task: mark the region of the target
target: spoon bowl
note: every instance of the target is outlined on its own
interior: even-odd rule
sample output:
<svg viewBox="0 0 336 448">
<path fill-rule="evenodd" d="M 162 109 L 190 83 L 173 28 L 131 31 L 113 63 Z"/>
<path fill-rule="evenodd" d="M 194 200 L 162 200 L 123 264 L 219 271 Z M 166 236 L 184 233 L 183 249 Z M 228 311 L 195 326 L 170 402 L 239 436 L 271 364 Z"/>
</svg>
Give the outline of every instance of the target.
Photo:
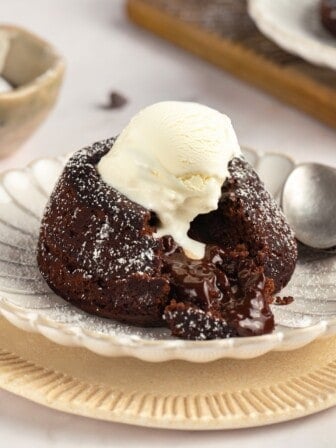
<svg viewBox="0 0 336 448">
<path fill-rule="evenodd" d="M 318 249 L 329 249 L 336 246 L 336 169 L 324 165 L 313 163 L 306 163 L 296 167 L 288 177 L 284 185 L 282 195 L 282 207 L 289 223 L 293 229 L 298 240 L 311 247 Z"/>
</svg>

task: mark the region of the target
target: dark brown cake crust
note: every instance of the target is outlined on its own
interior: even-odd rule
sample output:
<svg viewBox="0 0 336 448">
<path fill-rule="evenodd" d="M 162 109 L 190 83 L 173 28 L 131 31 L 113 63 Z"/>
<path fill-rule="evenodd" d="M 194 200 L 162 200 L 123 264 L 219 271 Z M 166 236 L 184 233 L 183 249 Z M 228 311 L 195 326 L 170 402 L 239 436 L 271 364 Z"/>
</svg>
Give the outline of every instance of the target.
<svg viewBox="0 0 336 448">
<path fill-rule="evenodd" d="M 320 7 L 322 25 L 332 34 L 336 37 L 336 0 L 321 0 Z"/>
<path fill-rule="evenodd" d="M 142 326 L 157 326 L 168 325 L 174 335 L 188 339 L 210 339 L 220 337 L 255 335 L 271 332 L 274 327 L 274 320 L 268 304 L 273 300 L 272 294 L 288 282 L 294 269 L 297 253 L 295 240 L 282 214 L 251 167 L 242 159 L 233 159 L 229 166 L 231 177 L 224 183 L 218 211 L 197 217 L 191 225 L 190 236 L 207 244 L 206 257 L 198 261 L 188 259 L 171 237 L 153 238 L 157 223 L 156 215 L 130 200 L 102 181 L 96 169 L 99 159 L 112 148 L 115 139 L 109 139 L 77 152 L 68 162 L 49 201 L 42 222 L 37 254 L 39 269 L 51 288 L 58 294 L 76 306 L 90 313 Z"/>
<path fill-rule="evenodd" d="M 294 235 L 283 214 L 273 199 L 260 181 L 258 176 L 246 161 L 235 157 L 229 164 L 230 178 L 227 179 L 222 188 L 222 193 L 217 210 L 204 215 L 199 215 L 191 224 L 189 234 L 192 238 L 209 244 L 213 244 L 233 250 L 239 244 L 245 245 L 256 265 L 264 267 L 265 275 L 273 280 L 275 285 L 275 293 L 281 290 L 288 282 L 294 270 L 297 258 L 297 246 Z"/>
<path fill-rule="evenodd" d="M 51 288 L 62 297 L 87 312 L 139 325 L 161 325 L 163 309 L 169 290 L 169 281 L 161 276 L 161 262 L 162 243 L 160 239 L 154 239 L 151 235 L 154 229 L 149 225 L 153 214 L 128 199 L 102 181 L 95 168 L 100 159 L 113 145 L 115 139 L 109 139 L 77 152 L 68 162 L 58 182 L 47 206 L 42 223 L 38 247 L 38 264 L 43 275 Z"/>
</svg>

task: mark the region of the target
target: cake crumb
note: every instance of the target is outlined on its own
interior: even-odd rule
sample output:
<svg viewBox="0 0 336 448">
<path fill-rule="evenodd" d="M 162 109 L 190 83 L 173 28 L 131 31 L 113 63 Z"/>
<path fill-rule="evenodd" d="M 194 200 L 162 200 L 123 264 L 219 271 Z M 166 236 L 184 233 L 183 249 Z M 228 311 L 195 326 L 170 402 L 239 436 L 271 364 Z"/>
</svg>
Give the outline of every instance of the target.
<svg viewBox="0 0 336 448">
<path fill-rule="evenodd" d="M 291 296 L 283 296 L 285 297 L 276 296 L 273 301 L 274 306 L 275 305 L 280 305 L 280 306 L 284 305 L 288 305 L 291 304 L 294 300 L 295 299 Z"/>
</svg>

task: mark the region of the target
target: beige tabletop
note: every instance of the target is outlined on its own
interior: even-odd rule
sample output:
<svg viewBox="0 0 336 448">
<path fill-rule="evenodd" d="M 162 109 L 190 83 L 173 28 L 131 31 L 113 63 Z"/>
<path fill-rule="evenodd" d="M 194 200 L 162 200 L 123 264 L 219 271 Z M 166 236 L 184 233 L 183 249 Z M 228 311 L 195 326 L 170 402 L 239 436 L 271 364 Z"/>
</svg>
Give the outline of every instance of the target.
<svg viewBox="0 0 336 448">
<path fill-rule="evenodd" d="M 274 150 L 289 153 L 300 161 L 313 160 L 336 165 L 336 132 L 266 95 L 238 81 L 214 67 L 129 24 L 123 13 L 123 0 L 2 0 L 0 8 L 2 21 L 24 26 L 54 43 L 67 60 L 67 73 L 59 103 L 47 121 L 16 155 L 0 162 L 0 170 L 24 165 L 35 157 L 65 153 L 100 139 L 117 134 L 133 113 L 145 105 L 164 99 L 195 100 L 219 109 L 231 116 L 241 143 L 262 150 Z M 336 414 L 335 409 L 295 421 L 263 428 L 223 432 L 200 433 L 154 430 L 101 422 L 52 411 L 5 392 L 0 391 L 0 418 L 1 446 L 19 447 L 24 446 L 47 447 L 106 447 L 110 446 L 131 447 L 221 447 L 278 448 L 282 447 L 331 448 L 336 445 L 334 426 Z M 128 98 L 128 104 L 122 109 L 106 110 L 102 107 L 110 91 L 117 91 Z"/>
</svg>

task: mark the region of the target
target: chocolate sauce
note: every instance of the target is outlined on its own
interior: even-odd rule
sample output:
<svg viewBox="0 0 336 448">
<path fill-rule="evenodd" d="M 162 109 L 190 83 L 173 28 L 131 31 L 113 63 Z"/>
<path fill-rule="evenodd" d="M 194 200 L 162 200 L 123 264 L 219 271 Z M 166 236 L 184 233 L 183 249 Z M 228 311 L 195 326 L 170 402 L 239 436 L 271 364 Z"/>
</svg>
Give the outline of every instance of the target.
<svg viewBox="0 0 336 448">
<path fill-rule="evenodd" d="M 225 273 L 221 270 L 212 262 L 216 255 L 220 258 L 219 253 L 215 255 L 212 251 L 208 250 L 206 256 L 201 260 L 195 260 L 188 258 L 180 247 L 172 247 L 171 237 L 167 237 L 170 238 L 168 245 L 168 255 L 165 259 L 165 265 L 164 272 L 169 274 L 170 280 L 172 297 L 176 299 L 193 303 L 204 309 L 218 308 L 223 300 L 229 300 L 231 295 L 230 283 Z"/>
<path fill-rule="evenodd" d="M 168 275 L 171 289 L 171 297 L 176 305 L 174 309 L 175 320 L 178 312 L 179 316 L 179 333 L 183 327 L 183 321 L 180 314 L 187 311 L 185 307 L 178 306 L 179 303 L 187 304 L 188 314 L 188 324 L 192 315 L 198 322 L 206 320 L 207 326 L 211 325 L 211 316 L 222 337 L 223 328 L 228 333 L 234 333 L 241 336 L 269 333 L 274 327 L 274 321 L 266 297 L 272 293 L 273 286 L 270 280 L 267 280 L 261 268 L 256 266 L 252 260 L 248 258 L 248 253 L 244 245 L 233 253 L 226 251 L 215 245 L 207 245 L 204 258 L 200 260 L 193 260 L 187 257 L 181 247 L 176 246 L 171 237 L 164 237 L 165 250 L 164 267 L 163 272 Z M 169 325 L 171 315 L 166 316 Z M 183 331 L 187 333 L 187 327 Z M 171 313 L 172 308 L 168 307 Z"/>
</svg>

